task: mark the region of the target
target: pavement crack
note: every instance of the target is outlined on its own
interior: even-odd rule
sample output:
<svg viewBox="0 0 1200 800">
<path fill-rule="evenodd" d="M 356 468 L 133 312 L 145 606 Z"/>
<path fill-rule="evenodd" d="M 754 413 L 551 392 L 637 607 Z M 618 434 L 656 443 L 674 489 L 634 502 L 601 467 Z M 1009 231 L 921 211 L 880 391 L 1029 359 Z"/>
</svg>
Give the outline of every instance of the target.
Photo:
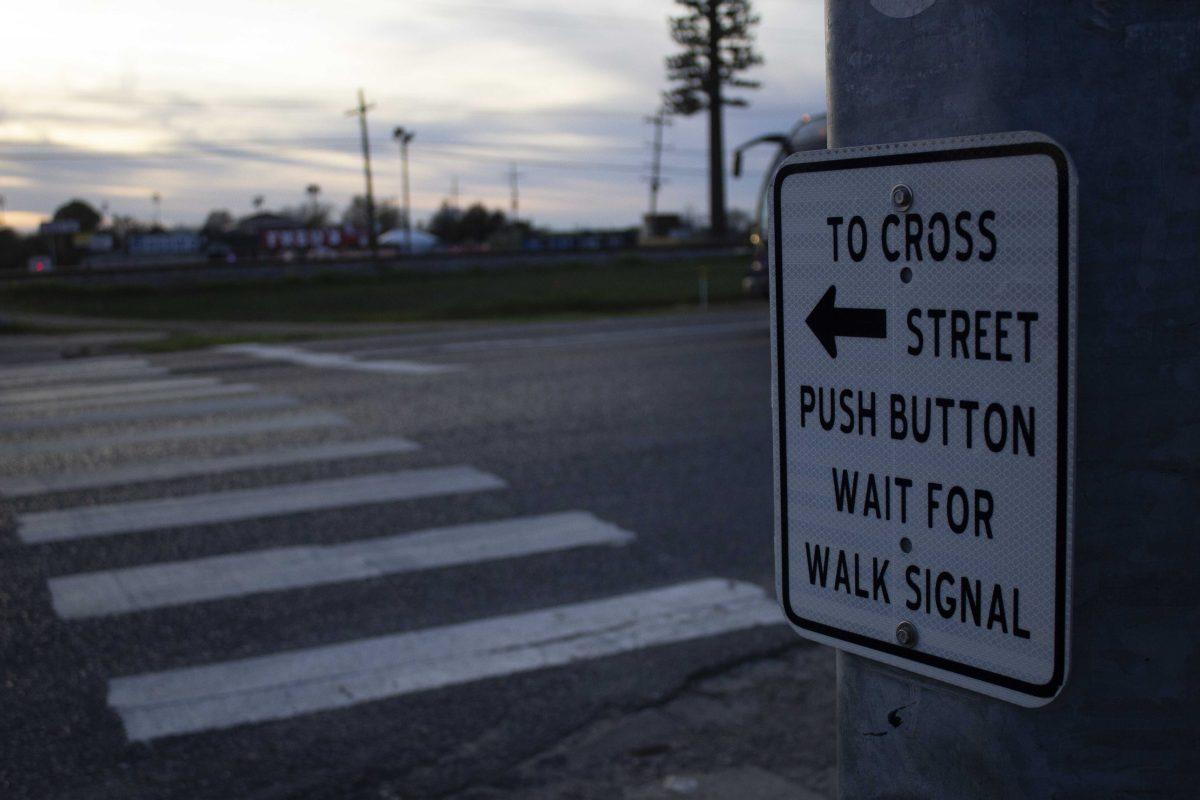
<svg viewBox="0 0 1200 800">
<path fill-rule="evenodd" d="M 529 753 L 500 772 L 446 788 L 431 797 L 444 798 L 492 786 L 498 778 L 533 764 L 550 753 L 563 742 L 584 732 L 599 723 L 617 716 L 627 716 L 650 710 L 661 709 L 706 681 L 723 675 L 754 662 L 780 658 L 792 651 L 813 646 L 802 640 L 796 640 L 768 649 L 755 651 L 689 672 L 671 689 L 646 702 L 615 705 L 588 717 L 559 736 L 557 741 Z M 434 760 L 438 763 L 445 763 L 449 757 L 442 757 Z"/>
</svg>

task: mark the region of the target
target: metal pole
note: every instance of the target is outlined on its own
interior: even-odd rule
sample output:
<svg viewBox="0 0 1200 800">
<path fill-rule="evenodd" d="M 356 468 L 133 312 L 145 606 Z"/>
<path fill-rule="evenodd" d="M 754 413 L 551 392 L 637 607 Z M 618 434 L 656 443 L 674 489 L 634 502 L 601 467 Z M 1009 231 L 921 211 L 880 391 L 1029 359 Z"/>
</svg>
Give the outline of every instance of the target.
<svg viewBox="0 0 1200 800">
<path fill-rule="evenodd" d="M 408 145 L 413 135 L 408 133 L 401 144 L 403 194 L 405 239 L 406 253 L 411 255 L 412 251 L 411 222 L 411 207 L 408 158 Z"/>
<path fill-rule="evenodd" d="M 361 145 L 363 158 L 366 194 L 365 199 L 369 247 L 373 258 L 377 258 L 378 254 L 377 235 L 375 229 L 375 213 L 372 176 L 370 162 L 370 152 L 367 122 L 367 112 L 375 105 L 366 103 L 363 91 L 360 87 L 358 91 L 358 107 L 346 112 L 347 116 L 357 116 L 359 121 Z"/>
<path fill-rule="evenodd" d="M 1058 140 L 1073 157 L 1079 178 L 1079 254 L 1075 583 L 1072 666 L 1062 695 L 1047 707 L 1031 710 L 955 689 L 848 655 L 838 654 L 839 787 L 842 798 L 1173 797 L 1191 794 L 1200 779 L 1195 743 L 1200 704 L 1198 569 L 1200 553 L 1195 397 L 1200 383 L 1200 270 L 1200 197 L 1195 177 L 1200 171 L 1200 90 L 1200 6 L 1136 0 L 1120 4 L 952 2 L 900 0 L 828 0 L 828 78 L 832 147 L 1015 130 L 1037 130 Z"/>
<path fill-rule="evenodd" d="M 650 199 L 648 216 L 652 218 L 657 215 L 657 198 L 661 185 L 661 155 L 663 144 L 663 127 L 670 124 L 665 107 L 660 109 L 652 116 L 646 117 L 646 121 L 655 127 L 653 144 L 650 183 Z"/>
<path fill-rule="evenodd" d="M 407 254 L 412 254 L 411 225 L 411 208 L 409 186 L 408 155 L 408 144 L 414 138 L 415 133 L 402 127 L 396 127 L 393 132 L 393 137 L 399 144 L 402 170 L 402 186 L 405 241 L 405 250 Z"/>
<path fill-rule="evenodd" d="M 519 174 L 516 163 L 510 165 L 509 177 L 510 183 L 510 200 L 512 221 L 515 222 L 519 220 L 519 191 L 518 184 Z"/>
</svg>

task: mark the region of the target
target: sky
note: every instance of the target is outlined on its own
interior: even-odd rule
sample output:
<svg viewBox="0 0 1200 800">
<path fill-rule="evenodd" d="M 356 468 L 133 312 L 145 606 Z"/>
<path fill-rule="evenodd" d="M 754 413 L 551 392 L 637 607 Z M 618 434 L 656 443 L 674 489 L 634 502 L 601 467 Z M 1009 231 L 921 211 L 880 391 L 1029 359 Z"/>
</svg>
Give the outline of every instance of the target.
<svg viewBox="0 0 1200 800">
<path fill-rule="evenodd" d="M 254 195 L 263 195 L 266 209 L 300 205 L 310 184 L 321 186 L 321 199 L 339 209 L 364 188 L 357 122 L 347 115 L 361 86 L 373 107 L 368 116 L 377 199 L 398 199 L 401 167 L 392 129 L 411 128 L 410 169 L 414 220 L 426 219 L 447 197 L 456 178 L 461 202 L 508 208 L 510 165 L 517 165 L 521 218 L 558 229 L 636 225 L 647 206 L 651 129 L 643 119 L 656 110 L 665 81 L 663 59 L 673 51 L 666 19 L 676 8 L 672 0 L 348 0 L 336 4 L 303 0 L 209 0 L 205 2 L 13 0 L 0 33 L 0 191 L 5 224 L 27 230 L 71 197 L 80 197 L 109 212 L 152 220 L 154 192 L 161 195 L 161 220 L 168 225 L 198 225 L 212 208 L 250 214 Z M 760 90 L 743 93 L 752 105 L 726 110 L 726 152 L 751 136 L 789 128 L 803 113 L 823 110 L 825 99 L 822 0 L 758 0 L 758 47 L 766 62 L 746 76 L 763 82 Z M 677 117 L 667 132 L 659 210 L 707 215 L 705 119 Z M 729 207 L 751 211 L 768 154 L 764 147 L 746 162 L 748 176 L 728 183 Z"/>
</svg>

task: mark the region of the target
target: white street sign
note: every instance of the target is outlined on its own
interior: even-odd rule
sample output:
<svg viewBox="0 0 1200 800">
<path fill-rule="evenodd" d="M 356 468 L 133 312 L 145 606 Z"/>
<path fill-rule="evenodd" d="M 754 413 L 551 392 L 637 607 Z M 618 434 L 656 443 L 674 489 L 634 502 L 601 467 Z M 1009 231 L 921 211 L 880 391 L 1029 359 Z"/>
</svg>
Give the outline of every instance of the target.
<svg viewBox="0 0 1200 800">
<path fill-rule="evenodd" d="M 856 654 L 1025 706 L 1043 706 L 1059 694 L 1068 673 L 1074 438 L 1075 184 L 1070 160 L 1058 145 L 1037 133 L 1013 134 L 810 152 L 792 156 L 777 170 L 772 188 L 771 279 L 776 478 L 776 558 L 778 595 L 789 620 L 800 635 Z"/>
</svg>

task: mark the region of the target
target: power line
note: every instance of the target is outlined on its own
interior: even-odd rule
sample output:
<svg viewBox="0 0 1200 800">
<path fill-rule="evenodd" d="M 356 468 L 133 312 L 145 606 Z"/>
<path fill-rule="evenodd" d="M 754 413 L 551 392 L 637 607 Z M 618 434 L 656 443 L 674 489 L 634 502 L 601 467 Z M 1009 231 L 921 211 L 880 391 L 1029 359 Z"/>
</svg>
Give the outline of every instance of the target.
<svg viewBox="0 0 1200 800">
<path fill-rule="evenodd" d="M 271 137 L 231 137 L 198 139 L 182 138 L 178 140 L 178 147 L 202 148 L 241 145 L 292 145 L 298 147 L 309 145 L 357 145 L 360 137 L 347 135 Z M 538 137 L 528 139 L 505 137 L 501 139 L 440 139 L 436 138 L 425 140 L 425 144 L 443 146 L 508 148 L 525 146 L 541 151 L 571 152 L 581 148 L 568 145 L 558 145 L 548 144 Z M 589 145 L 589 153 L 598 150 L 616 152 L 641 152 L 643 145 L 609 144 Z M 10 148 L 32 148 L 47 147 L 48 143 L 0 142 L 0 152 Z M 672 151 L 683 154 L 706 155 L 708 150 L 697 147 L 672 147 Z M 42 155 L 34 150 L 35 155 Z"/>
<path fill-rule="evenodd" d="M 18 162 L 93 161 L 98 160 L 165 161 L 177 164 L 181 156 L 202 159 L 220 159 L 249 158 L 244 154 L 235 155 L 192 148 L 136 154 L 104 151 L 47 153 L 30 152 L 6 155 L 0 145 L 0 161 Z M 599 170 L 638 173 L 645 172 L 644 164 L 630 162 L 598 161 L 592 159 L 534 158 L 523 157 L 521 162 L 549 169 L 595 171 Z M 467 161 L 484 164 L 509 161 L 511 153 L 500 151 L 477 152 L 480 146 L 470 145 L 439 145 L 426 143 L 422 149 L 430 151 L 428 157 L 433 159 Z M 707 173 L 703 168 L 663 164 L 661 170 L 664 174 L 691 175 L 701 176 Z M 320 166 L 325 170 L 348 169 L 332 164 Z M 264 159 L 272 154 L 263 153 Z"/>
</svg>

